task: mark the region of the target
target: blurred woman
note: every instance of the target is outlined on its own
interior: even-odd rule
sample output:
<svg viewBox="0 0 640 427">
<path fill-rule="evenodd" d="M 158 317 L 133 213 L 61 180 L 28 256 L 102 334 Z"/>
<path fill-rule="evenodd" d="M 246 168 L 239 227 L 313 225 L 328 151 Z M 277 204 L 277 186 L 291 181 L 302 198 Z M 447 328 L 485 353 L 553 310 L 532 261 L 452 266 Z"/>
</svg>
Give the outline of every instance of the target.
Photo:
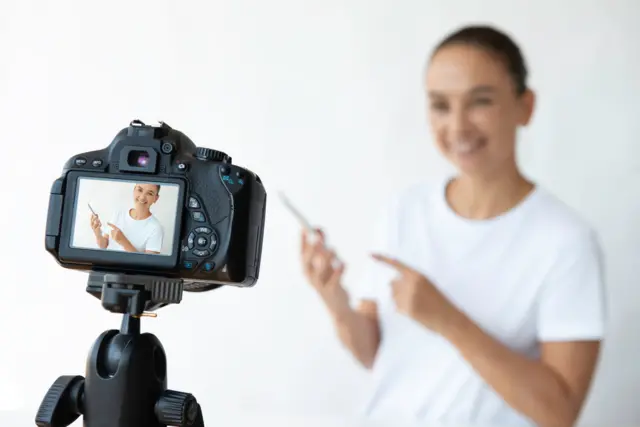
<svg viewBox="0 0 640 427">
<path fill-rule="evenodd" d="M 303 233 L 301 253 L 305 274 L 329 310 L 341 340 L 362 365 L 371 370 L 374 383 L 365 414 L 443 425 L 530 426 L 568 427 L 576 422 L 590 387 L 604 332 L 605 300 L 600 246 L 595 232 L 580 216 L 546 190 L 523 175 L 516 161 L 516 136 L 518 128 L 529 124 L 536 98 L 527 84 L 527 69 L 519 48 L 507 35 L 491 27 L 473 26 L 458 30 L 442 41 L 431 55 L 425 78 L 430 124 L 439 151 L 455 166 L 457 173 L 437 182 L 416 184 L 392 197 L 378 224 L 372 259 L 356 295 L 349 295 L 342 283 L 344 267 L 324 244 L 323 232 L 314 244 Z"/>
</svg>

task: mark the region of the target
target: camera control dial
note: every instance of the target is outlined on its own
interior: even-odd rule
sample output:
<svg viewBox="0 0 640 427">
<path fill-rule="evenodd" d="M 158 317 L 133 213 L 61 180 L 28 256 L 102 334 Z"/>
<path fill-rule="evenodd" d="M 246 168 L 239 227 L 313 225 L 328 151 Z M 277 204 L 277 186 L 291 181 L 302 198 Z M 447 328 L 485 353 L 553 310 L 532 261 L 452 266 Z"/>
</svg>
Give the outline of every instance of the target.
<svg viewBox="0 0 640 427">
<path fill-rule="evenodd" d="M 204 147 L 197 147 L 196 150 L 195 157 L 200 160 L 207 161 L 217 161 L 228 162 L 230 159 L 228 155 L 224 152 Z"/>
</svg>

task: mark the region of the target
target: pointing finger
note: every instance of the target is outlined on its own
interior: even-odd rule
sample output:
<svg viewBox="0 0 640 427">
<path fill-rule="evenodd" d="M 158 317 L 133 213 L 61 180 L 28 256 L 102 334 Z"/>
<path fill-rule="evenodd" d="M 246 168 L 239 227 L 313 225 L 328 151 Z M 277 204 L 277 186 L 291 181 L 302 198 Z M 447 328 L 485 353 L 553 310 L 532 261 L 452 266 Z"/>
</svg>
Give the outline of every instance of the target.
<svg viewBox="0 0 640 427">
<path fill-rule="evenodd" d="M 377 260 L 392 267 L 401 272 L 411 272 L 414 270 L 407 266 L 403 263 L 393 258 L 380 254 L 373 254 L 372 257 Z"/>
</svg>

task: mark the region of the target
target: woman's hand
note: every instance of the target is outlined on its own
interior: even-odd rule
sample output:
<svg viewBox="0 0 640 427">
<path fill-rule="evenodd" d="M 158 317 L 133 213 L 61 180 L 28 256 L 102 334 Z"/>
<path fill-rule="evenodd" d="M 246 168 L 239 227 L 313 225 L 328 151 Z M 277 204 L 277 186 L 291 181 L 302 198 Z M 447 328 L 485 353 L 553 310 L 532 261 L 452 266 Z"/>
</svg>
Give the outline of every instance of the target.
<svg viewBox="0 0 640 427">
<path fill-rule="evenodd" d="M 309 242 L 309 237 L 306 231 L 302 231 L 301 255 L 304 273 L 307 279 L 316 290 L 331 313 L 337 317 L 347 312 L 350 308 L 348 295 L 341 283 L 344 270 L 344 266 L 338 259 L 334 251 L 328 249 L 325 245 L 324 233 L 320 230 L 316 230 L 316 239 L 315 243 Z"/>
<path fill-rule="evenodd" d="M 443 333 L 445 327 L 450 326 L 461 317 L 461 313 L 426 277 L 415 270 L 396 260 L 382 255 L 374 254 L 373 258 L 395 269 L 400 274 L 391 284 L 397 310 L 422 324 L 437 333 Z"/>
<path fill-rule="evenodd" d="M 122 231 L 116 226 L 111 223 L 107 223 L 108 226 L 112 228 L 112 230 L 110 234 L 111 238 L 117 243 L 123 246 L 125 242 L 128 242 L 128 240 Z"/>
<path fill-rule="evenodd" d="M 118 227 L 111 223 L 107 223 L 108 226 L 112 228 L 112 230 L 110 234 L 112 239 L 117 243 L 121 245 L 126 251 L 131 252 L 137 252 L 137 250 L 130 242 L 122 231 Z"/>
<path fill-rule="evenodd" d="M 91 227 L 94 233 L 94 234 L 99 235 L 102 226 L 101 222 L 99 218 L 96 214 L 91 214 Z"/>
</svg>

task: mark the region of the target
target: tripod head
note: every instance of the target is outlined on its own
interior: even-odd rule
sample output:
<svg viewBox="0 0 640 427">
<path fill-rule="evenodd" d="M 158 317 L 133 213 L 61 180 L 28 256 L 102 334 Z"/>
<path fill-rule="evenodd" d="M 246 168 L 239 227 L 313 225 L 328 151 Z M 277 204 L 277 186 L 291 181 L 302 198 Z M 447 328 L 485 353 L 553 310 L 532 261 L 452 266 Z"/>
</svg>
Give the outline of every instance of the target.
<svg viewBox="0 0 640 427">
<path fill-rule="evenodd" d="M 120 333 L 134 333 L 127 328 L 137 325 L 138 329 L 135 333 L 139 333 L 140 317 L 145 316 L 147 312 L 155 311 L 170 304 L 178 304 L 182 301 L 183 289 L 183 281 L 179 279 L 169 279 L 152 276 L 131 275 L 112 273 L 92 272 L 89 276 L 86 292 L 101 300 L 103 308 L 111 312 L 123 314 L 123 325 Z"/>
<path fill-rule="evenodd" d="M 120 330 L 110 330 L 103 332 L 93 345 L 87 362 L 86 379 L 81 376 L 61 376 L 52 385 L 43 400 L 36 417 L 36 425 L 40 427 L 66 427 L 75 421 L 81 414 L 84 418 L 84 427 L 164 427 L 169 426 L 204 427 L 201 409 L 195 398 L 189 393 L 167 390 L 167 364 L 166 355 L 161 343 L 153 334 L 140 334 L 140 318 L 152 311 L 173 303 L 180 303 L 183 291 L 182 281 L 155 277 L 94 272 L 88 277 L 87 292 L 100 299 L 105 310 L 124 315 Z"/>
</svg>

